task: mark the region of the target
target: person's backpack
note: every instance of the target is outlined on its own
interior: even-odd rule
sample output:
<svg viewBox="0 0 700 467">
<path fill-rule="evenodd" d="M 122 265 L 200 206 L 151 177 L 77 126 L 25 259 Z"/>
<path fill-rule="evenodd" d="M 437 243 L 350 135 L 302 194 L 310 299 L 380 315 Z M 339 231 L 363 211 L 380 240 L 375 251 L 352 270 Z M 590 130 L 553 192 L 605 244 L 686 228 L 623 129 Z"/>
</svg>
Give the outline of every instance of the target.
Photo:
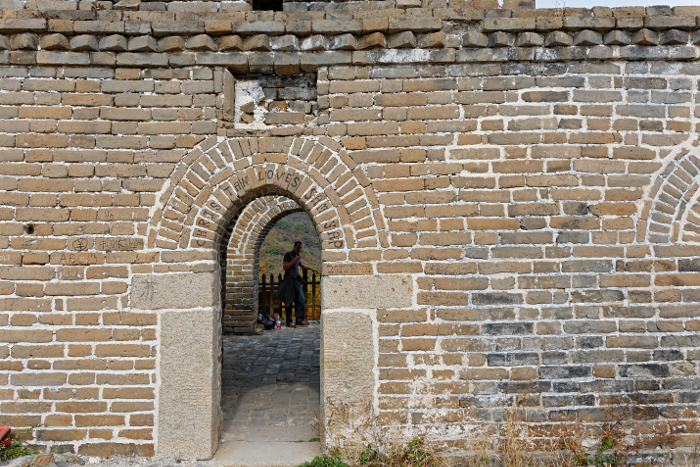
<svg viewBox="0 0 700 467">
<path fill-rule="evenodd" d="M 262 324 L 264 326 L 265 330 L 269 330 L 274 328 L 275 324 L 275 320 L 267 314 L 267 312 L 261 309 L 260 309 L 258 313 L 258 323 Z"/>
</svg>

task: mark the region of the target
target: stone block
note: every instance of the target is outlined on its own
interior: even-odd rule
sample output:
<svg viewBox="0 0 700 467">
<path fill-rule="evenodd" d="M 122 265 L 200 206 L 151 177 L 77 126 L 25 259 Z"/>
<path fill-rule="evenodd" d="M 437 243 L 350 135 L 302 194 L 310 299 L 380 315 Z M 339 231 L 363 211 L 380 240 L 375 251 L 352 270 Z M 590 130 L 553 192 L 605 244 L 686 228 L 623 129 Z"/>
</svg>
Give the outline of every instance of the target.
<svg viewBox="0 0 700 467">
<path fill-rule="evenodd" d="M 157 43 L 159 52 L 168 52 L 181 51 L 185 50 L 185 41 L 182 37 L 178 36 L 170 36 L 160 39 Z"/>
<path fill-rule="evenodd" d="M 130 11 L 137 11 L 141 3 L 141 0 L 121 0 L 115 4 L 114 7 L 115 10 Z"/>
<path fill-rule="evenodd" d="M 36 50 L 38 43 L 38 39 L 37 35 L 28 33 L 24 33 L 22 34 L 18 34 L 13 36 L 10 42 L 11 48 L 15 50 Z"/>
<path fill-rule="evenodd" d="M 369 275 L 365 276 L 324 276 L 322 283 L 323 310 L 334 309 L 366 309 L 389 308 L 402 308 L 411 307 L 413 303 L 413 279 L 409 276 L 398 276 L 386 275 L 380 276 Z"/>
<path fill-rule="evenodd" d="M 46 36 L 43 36 L 39 42 L 39 45 L 42 50 L 68 50 L 70 47 L 69 42 L 66 36 L 62 34 L 57 33 L 53 34 L 50 34 Z"/>
<path fill-rule="evenodd" d="M 228 35 L 232 33 L 232 24 L 230 21 L 218 20 L 212 20 L 208 21 L 205 21 L 205 29 L 207 34 L 214 36 Z"/>
<path fill-rule="evenodd" d="M 267 35 L 263 34 L 257 34 L 259 35 L 252 36 L 245 39 L 243 43 L 243 51 L 270 51 L 269 39 Z"/>
<path fill-rule="evenodd" d="M 562 31 L 555 31 L 547 35 L 545 39 L 545 47 L 554 47 L 567 46 L 572 45 L 573 41 L 572 37 L 568 34 Z"/>
<path fill-rule="evenodd" d="M 437 18 L 402 18 L 390 17 L 389 20 L 388 30 L 389 34 L 404 31 L 411 31 L 414 33 L 424 33 L 436 31 L 440 31 L 442 28 L 442 21 Z"/>
<path fill-rule="evenodd" d="M 489 38 L 489 47 L 508 47 L 513 46 L 515 41 L 515 37 L 513 34 L 501 31 L 498 31 L 491 34 Z"/>
<path fill-rule="evenodd" d="M 282 75 L 292 75 L 300 73 L 300 55 L 297 53 L 275 53 L 273 56 L 273 62 L 275 73 Z"/>
<path fill-rule="evenodd" d="M 137 36 L 129 38 L 128 43 L 128 50 L 132 52 L 158 52 L 158 44 L 155 38 L 151 36 Z"/>
<path fill-rule="evenodd" d="M 654 31 L 644 28 L 632 34 L 631 39 L 632 43 L 638 45 L 658 45 L 659 41 L 658 34 Z"/>
<path fill-rule="evenodd" d="M 195 304 L 205 309 L 196 311 L 167 311 L 160 314 L 160 343 L 159 347 L 160 363 L 158 398 L 158 423 L 156 427 L 158 436 L 158 455 L 177 459 L 209 459 L 216 450 L 222 422 L 220 403 L 220 339 L 220 311 L 216 299 Z M 194 291 L 192 282 L 172 281 L 169 286 L 185 285 L 189 291 Z M 211 295 L 206 297 L 195 291 L 196 295 L 205 300 L 212 299 Z M 141 286 L 146 282 L 135 282 Z M 173 289 L 167 293 L 178 292 Z M 183 426 L 189 427 L 184 431 Z"/>
<path fill-rule="evenodd" d="M 416 39 L 414 33 L 411 31 L 404 31 L 389 36 L 387 42 L 388 47 L 393 49 L 408 48 L 414 48 L 416 45 Z"/>
<path fill-rule="evenodd" d="M 487 47 L 489 42 L 489 38 L 484 34 L 478 31 L 471 30 L 466 32 L 463 36 L 462 41 L 462 46 L 469 48 L 480 48 Z"/>
<path fill-rule="evenodd" d="M 361 38 L 358 44 L 358 49 L 362 50 L 374 48 L 386 48 L 388 47 L 386 39 L 384 34 L 380 32 L 374 32 L 366 35 Z"/>
<path fill-rule="evenodd" d="M 120 35 L 111 35 L 100 38 L 99 46 L 100 50 L 117 52 L 126 51 L 128 48 L 128 44 L 127 40 L 124 36 Z"/>
<path fill-rule="evenodd" d="M 630 34 L 625 31 L 621 30 L 614 30 L 607 33 L 606 34 L 603 39 L 604 44 L 609 45 L 627 45 L 631 43 L 631 38 Z"/>
<path fill-rule="evenodd" d="M 375 377 L 374 355 L 376 346 L 372 318 L 366 314 L 350 311 L 324 312 L 321 316 L 321 361 L 322 368 L 321 393 L 322 409 L 327 415 L 330 408 L 326 403 L 334 403 L 343 402 L 356 411 L 361 412 L 371 408 L 374 397 Z"/>
<path fill-rule="evenodd" d="M 484 19 L 482 29 L 487 32 L 500 31 L 516 32 L 530 30 L 535 30 L 536 26 L 536 19 L 533 17 L 525 17 L 521 18 L 490 18 Z"/>
<path fill-rule="evenodd" d="M 239 51 L 243 50 L 243 42 L 240 36 L 235 35 L 231 36 L 226 36 L 221 38 L 217 41 L 218 49 L 221 51 Z"/>
<path fill-rule="evenodd" d="M 336 20 L 319 20 L 317 21 L 313 21 L 311 25 L 311 32 L 317 34 L 330 35 L 348 33 L 361 35 L 362 29 L 362 21 L 358 20 L 348 20 L 344 21 Z"/>
<path fill-rule="evenodd" d="M 666 45 L 674 45 L 687 44 L 691 35 L 688 32 L 677 29 L 670 29 L 661 33 L 659 38 L 661 44 Z"/>
<path fill-rule="evenodd" d="M 326 51 L 329 46 L 328 40 L 325 36 L 321 35 L 314 35 L 309 37 L 302 40 L 300 48 L 303 51 L 311 52 L 318 51 Z"/>
<path fill-rule="evenodd" d="M 212 51 L 216 51 L 218 47 L 213 39 L 209 35 L 205 34 L 199 34 L 191 37 L 187 39 L 186 44 L 186 48 L 191 50 Z"/>
<path fill-rule="evenodd" d="M 273 36 L 276 35 L 281 35 L 285 34 L 285 24 L 281 22 L 271 21 L 252 21 L 248 22 L 233 22 L 232 32 L 243 36 L 250 35 L 265 34 Z"/>
<path fill-rule="evenodd" d="M 533 32 L 523 32 L 518 35 L 514 46 L 521 47 L 538 47 L 542 46 L 544 42 L 544 38 L 540 34 Z"/>
<path fill-rule="evenodd" d="M 70 46 L 71 50 L 80 51 L 95 51 L 99 50 L 99 46 L 98 41 L 96 36 L 88 34 L 84 34 L 75 36 L 70 39 Z"/>
<path fill-rule="evenodd" d="M 577 32 L 574 36 L 573 41 L 573 45 L 590 46 L 599 45 L 603 43 L 602 35 L 598 32 L 591 30 L 584 30 Z"/>
<path fill-rule="evenodd" d="M 352 34 L 349 33 L 331 37 L 329 45 L 331 50 L 357 50 L 358 48 L 357 39 Z"/>
<path fill-rule="evenodd" d="M 135 275 L 132 280 L 132 286 L 129 305 L 131 309 L 147 310 L 170 309 L 186 309 L 216 306 L 219 301 L 218 293 L 219 289 L 218 275 L 211 273 L 184 273 L 180 274 L 146 275 Z"/>
<path fill-rule="evenodd" d="M 299 39 L 294 35 L 288 34 L 282 36 L 274 37 L 270 38 L 270 46 L 272 50 L 277 51 L 285 51 L 290 52 L 299 50 Z"/>
<path fill-rule="evenodd" d="M 446 43 L 446 38 L 444 32 L 440 31 L 419 35 L 418 38 L 418 47 L 423 48 L 440 48 L 445 47 Z"/>
<path fill-rule="evenodd" d="M 181 21 L 157 21 L 152 24 L 153 33 L 155 37 L 160 37 L 172 35 L 192 35 L 204 33 L 205 29 L 204 22 L 198 21 L 185 22 Z"/>
</svg>

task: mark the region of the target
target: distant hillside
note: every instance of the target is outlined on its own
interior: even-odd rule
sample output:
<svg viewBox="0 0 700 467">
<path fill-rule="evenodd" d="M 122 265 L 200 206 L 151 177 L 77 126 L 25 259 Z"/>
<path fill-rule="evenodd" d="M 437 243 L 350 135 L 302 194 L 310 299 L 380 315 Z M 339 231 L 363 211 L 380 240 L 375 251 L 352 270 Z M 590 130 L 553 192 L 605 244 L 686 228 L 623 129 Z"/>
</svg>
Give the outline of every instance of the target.
<svg viewBox="0 0 700 467">
<path fill-rule="evenodd" d="M 304 246 L 302 250 L 302 263 L 308 267 L 312 267 L 320 271 L 321 257 L 321 245 L 320 240 L 308 215 L 302 211 L 290 215 L 280 220 L 268 234 L 261 247 L 260 254 L 260 274 L 271 274 L 283 273 L 282 266 L 283 257 L 286 252 L 292 250 L 294 241 L 299 240 L 303 242 Z"/>
</svg>

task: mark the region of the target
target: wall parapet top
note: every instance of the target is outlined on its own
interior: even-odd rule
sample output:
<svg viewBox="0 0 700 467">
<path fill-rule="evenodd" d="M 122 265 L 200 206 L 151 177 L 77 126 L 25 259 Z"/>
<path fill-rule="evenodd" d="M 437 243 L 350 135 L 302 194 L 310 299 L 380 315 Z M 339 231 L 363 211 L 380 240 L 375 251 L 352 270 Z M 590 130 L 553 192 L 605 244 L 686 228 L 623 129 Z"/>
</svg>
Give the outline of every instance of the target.
<svg viewBox="0 0 700 467">
<path fill-rule="evenodd" d="M 102 66 L 227 66 L 238 72 L 294 74 L 324 66 L 353 64 L 456 63 L 521 61 L 543 62 L 593 60 L 695 60 L 699 58 L 700 28 L 700 7 L 675 8 L 661 11 L 658 7 L 644 9 L 530 10 L 531 15 L 514 16 L 515 11 L 448 8 L 389 8 L 292 12 L 197 11 L 197 5 L 218 5 L 211 2 L 189 2 L 192 11 L 72 10 L 3 10 L 0 14 L 0 64 Z"/>
</svg>

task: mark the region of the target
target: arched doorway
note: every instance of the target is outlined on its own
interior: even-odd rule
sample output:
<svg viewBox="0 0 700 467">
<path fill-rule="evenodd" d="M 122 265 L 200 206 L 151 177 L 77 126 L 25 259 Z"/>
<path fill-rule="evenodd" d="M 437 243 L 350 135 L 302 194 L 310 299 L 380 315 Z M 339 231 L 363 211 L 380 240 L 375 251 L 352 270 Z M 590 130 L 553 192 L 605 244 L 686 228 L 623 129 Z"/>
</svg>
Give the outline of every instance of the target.
<svg viewBox="0 0 700 467">
<path fill-rule="evenodd" d="M 159 202 L 152 212 L 148 247 L 159 251 L 161 264 L 150 274 L 134 275 L 130 292 L 130 305 L 133 310 L 151 310 L 158 314 L 159 338 L 156 432 L 157 455 L 187 459 L 209 459 L 216 451 L 221 425 L 221 276 L 219 254 L 226 229 L 232 219 L 253 200 L 268 195 L 285 196 L 297 202 L 312 219 L 322 241 L 323 259 L 323 314 L 321 329 L 321 402 L 332 397 L 354 404 L 376 405 L 376 361 L 378 339 L 375 325 L 377 308 L 410 307 L 414 305 L 413 279 L 406 275 L 378 274 L 375 264 L 366 258 L 366 252 L 389 247 L 383 218 L 369 180 L 337 143 L 324 137 L 321 142 L 303 138 L 249 138 L 230 140 L 212 138 L 202 143 L 183 159 L 159 195 Z M 321 404 L 321 418 L 325 418 L 325 407 Z"/>
</svg>

